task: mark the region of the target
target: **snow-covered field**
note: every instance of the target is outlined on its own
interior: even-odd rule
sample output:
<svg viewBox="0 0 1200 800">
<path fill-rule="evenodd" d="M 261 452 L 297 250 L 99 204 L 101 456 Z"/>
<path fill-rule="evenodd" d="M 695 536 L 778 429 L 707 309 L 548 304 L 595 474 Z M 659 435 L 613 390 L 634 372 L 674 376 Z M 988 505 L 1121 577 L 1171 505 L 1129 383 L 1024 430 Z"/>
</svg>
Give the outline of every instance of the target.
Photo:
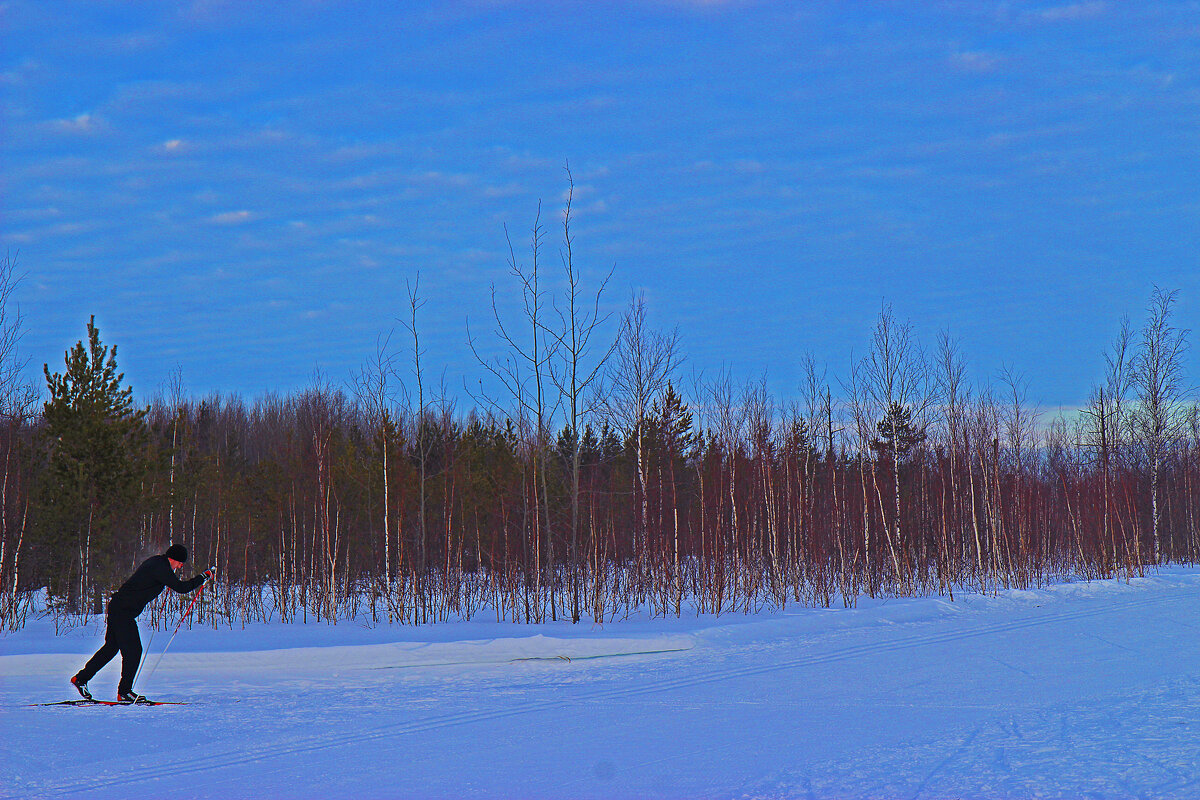
<svg viewBox="0 0 1200 800">
<path fill-rule="evenodd" d="M 190 705 L 151 707 L 28 707 L 23 704 L 72 698 L 67 680 L 101 641 L 101 626 L 56 637 L 47 619 L 0 639 L 0 795 L 6 797 L 339 798 L 1200 798 L 1200 569 L 1170 568 L 1144 580 L 1079 583 L 987 596 L 863 602 L 855 609 L 793 609 L 768 615 L 522 627 L 477 621 L 422 628 L 355 625 L 275 625 L 233 630 L 183 629 L 158 668 L 137 687 L 154 699 L 184 701 Z M 119 658 L 90 683 L 99 697 L 115 692 Z M 153 664 L 167 634 L 158 633 L 147 664 Z"/>
</svg>

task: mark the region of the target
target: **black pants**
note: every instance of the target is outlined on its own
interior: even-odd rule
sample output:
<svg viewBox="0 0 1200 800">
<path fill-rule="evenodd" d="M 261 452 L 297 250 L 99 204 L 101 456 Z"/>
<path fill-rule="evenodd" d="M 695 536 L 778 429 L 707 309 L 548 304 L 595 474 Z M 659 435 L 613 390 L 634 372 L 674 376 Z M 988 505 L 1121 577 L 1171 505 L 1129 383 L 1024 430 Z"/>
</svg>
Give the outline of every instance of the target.
<svg viewBox="0 0 1200 800">
<path fill-rule="evenodd" d="M 139 666 L 142 653 L 142 647 L 135 617 L 120 609 L 115 609 L 109 604 L 104 645 L 97 651 L 78 674 L 80 682 L 87 682 L 120 652 L 122 659 L 122 671 L 117 693 L 130 691 Z"/>
</svg>

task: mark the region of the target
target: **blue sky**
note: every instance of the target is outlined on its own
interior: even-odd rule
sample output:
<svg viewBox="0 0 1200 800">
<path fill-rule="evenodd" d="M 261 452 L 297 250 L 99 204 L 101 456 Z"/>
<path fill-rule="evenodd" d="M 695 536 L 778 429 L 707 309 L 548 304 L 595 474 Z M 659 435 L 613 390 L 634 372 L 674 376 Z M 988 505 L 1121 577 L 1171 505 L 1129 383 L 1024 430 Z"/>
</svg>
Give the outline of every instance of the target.
<svg viewBox="0 0 1200 800">
<path fill-rule="evenodd" d="M 1126 312 L 1138 323 L 1153 285 L 1180 289 L 1177 322 L 1200 329 L 1200 2 L 756 3 L 751 2 L 525 3 L 74 3 L 9 1 L 2 4 L 0 246 L 19 256 L 30 375 L 56 368 L 93 313 L 139 395 L 150 395 L 177 366 L 190 393 L 285 391 L 309 384 L 315 367 L 339 381 L 374 350 L 377 335 L 405 313 L 405 286 L 420 270 L 427 362 L 454 387 L 482 376 L 466 345 L 465 321 L 487 333 L 493 282 L 503 311 L 516 313 L 503 224 L 520 247 L 541 199 L 549 237 L 544 268 L 557 269 L 555 235 L 568 159 L 574 176 L 576 256 L 592 282 L 614 270 L 606 307 L 618 313 L 633 290 L 645 292 L 654 325 L 679 328 L 689 365 L 711 371 L 726 363 L 742 378 L 766 372 L 775 391 L 794 396 L 806 349 L 840 375 L 866 345 L 883 300 L 930 345 L 943 327 L 961 339 L 976 384 L 1009 365 L 1029 379 L 1031 399 L 1050 407 L 1079 404 L 1102 373 L 1102 352 Z"/>
</svg>

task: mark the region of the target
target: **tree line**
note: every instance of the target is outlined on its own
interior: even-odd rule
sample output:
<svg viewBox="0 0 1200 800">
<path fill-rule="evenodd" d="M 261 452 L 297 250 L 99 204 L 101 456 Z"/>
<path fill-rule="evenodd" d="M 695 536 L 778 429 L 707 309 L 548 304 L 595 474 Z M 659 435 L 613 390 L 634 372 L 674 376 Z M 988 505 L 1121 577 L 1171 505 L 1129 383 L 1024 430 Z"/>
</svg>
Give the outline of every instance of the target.
<svg viewBox="0 0 1200 800">
<path fill-rule="evenodd" d="M 45 392 L 24 384 L 16 349 L 21 322 L 8 302 L 16 276 L 11 258 L 0 273 L 0 382 L 4 382 L 0 440 L 0 617 L 7 628 L 20 627 L 38 597 L 58 616 L 102 613 L 105 600 L 138 561 L 175 541 L 187 545 L 197 565 L 217 564 L 220 578 L 199 603 L 202 618 L 216 623 L 347 618 L 418 624 L 482 614 L 518 622 L 611 620 L 641 609 L 657 616 L 855 602 L 857 598 L 1036 586 L 1050 579 L 1141 575 L 1146 565 L 1195 562 L 1200 554 L 1200 411 L 1183 374 L 1188 333 L 1173 322 L 1175 293 L 1154 289 L 1141 327 L 1122 321 L 1086 407 L 1075 414 L 1044 421 L 1029 406 L 1024 380 L 1009 370 L 984 387 L 971 386 L 957 342 L 946 333 L 927 351 L 889 306 L 881 308 L 866 355 L 836 379 L 808 355 L 796 398 L 776 398 L 762 380 L 739 382 L 728 372 L 685 375 L 677 332 L 650 328 L 644 298 L 635 296 L 619 320 L 602 312 L 607 279 L 588 286 L 574 261 L 568 200 L 554 275 L 542 267 L 545 231 L 537 220 L 519 254 L 511 242 L 507 279 L 520 290 L 521 305 L 507 318 L 495 299 L 488 332 L 466 334 L 495 391 L 462 412 L 433 381 L 422 344 L 419 283 L 410 284 L 398 336 L 381 337 L 375 355 L 344 385 L 319 378 L 302 391 L 247 400 L 236 394 L 187 397 L 180 375 L 140 407 L 92 319 L 59 370 L 44 367 Z M 150 609 L 154 622 L 176 612 L 173 598 Z"/>
</svg>

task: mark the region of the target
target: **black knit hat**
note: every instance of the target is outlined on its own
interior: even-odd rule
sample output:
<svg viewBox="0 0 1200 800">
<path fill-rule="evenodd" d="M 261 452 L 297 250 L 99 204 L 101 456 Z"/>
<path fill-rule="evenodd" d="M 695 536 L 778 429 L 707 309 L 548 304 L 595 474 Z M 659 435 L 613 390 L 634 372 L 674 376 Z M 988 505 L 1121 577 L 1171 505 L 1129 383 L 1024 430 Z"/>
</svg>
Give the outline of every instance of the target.
<svg viewBox="0 0 1200 800">
<path fill-rule="evenodd" d="M 177 544 L 172 544 L 166 551 L 164 555 L 169 559 L 181 562 L 187 562 L 188 558 L 188 551 L 183 545 Z"/>
</svg>

